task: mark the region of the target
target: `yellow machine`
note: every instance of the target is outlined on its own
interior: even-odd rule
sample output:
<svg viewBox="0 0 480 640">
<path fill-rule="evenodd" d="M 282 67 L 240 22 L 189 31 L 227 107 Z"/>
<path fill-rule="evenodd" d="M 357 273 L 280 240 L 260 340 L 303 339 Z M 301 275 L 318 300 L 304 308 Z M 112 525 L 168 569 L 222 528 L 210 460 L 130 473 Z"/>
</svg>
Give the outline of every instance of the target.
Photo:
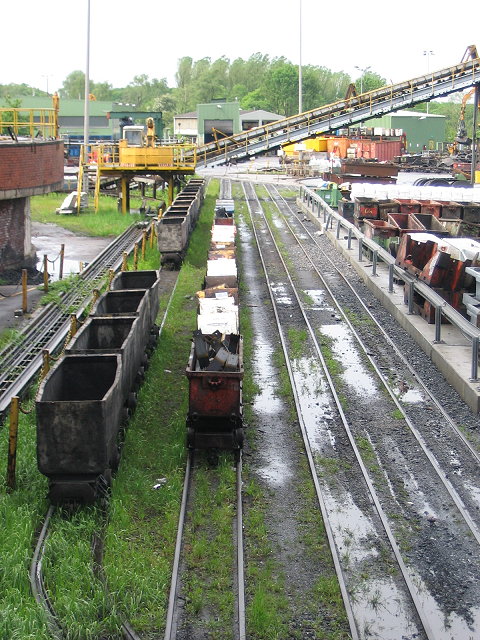
<svg viewBox="0 0 480 640">
<path fill-rule="evenodd" d="M 155 128 L 153 118 L 147 118 L 145 131 L 145 125 L 133 125 L 123 127 L 123 138 L 117 142 L 101 144 L 92 144 L 82 148 L 79 176 L 79 191 L 83 181 L 84 170 L 91 174 L 95 173 L 95 210 L 98 210 L 98 200 L 102 178 L 120 179 L 122 213 L 129 212 L 129 183 L 136 176 L 160 176 L 168 185 L 168 205 L 173 201 L 173 191 L 175 179 L 194 174 L 196 166 L 196 145 L 173 144 L 163 145 L 155 140 Z"/>
</svg>

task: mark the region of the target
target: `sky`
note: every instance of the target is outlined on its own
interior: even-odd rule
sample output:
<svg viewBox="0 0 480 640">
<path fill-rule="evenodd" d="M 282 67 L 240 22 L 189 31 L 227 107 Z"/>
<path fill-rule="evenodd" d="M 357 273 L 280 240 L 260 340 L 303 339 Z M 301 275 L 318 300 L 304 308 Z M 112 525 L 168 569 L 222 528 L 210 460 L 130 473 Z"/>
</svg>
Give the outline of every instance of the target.
<svg viewBox="0 0 480 640">
<path fill-rule="evenodd" d="M 433 0 L 404 0 L 400 2 L 385 0 L 343 0 L 338 3 L 315 0 L 203 0 L 183 0 L 179 2 L 152 0 L 121 2 L 117 0 L 90 0 L 90 79 L 95 82 L 108 82 L 114 87 L 125 87 L 138 75 L 145 74 L 151 78 L 166 78 L 169 86 L 174 87 L 178 59 L 186 55 L 194 59 L 227 57 L 231 61 L 238 57 L 247 59 L 257 51 L 272 58 L 282 56 L 297 65 L 301 56 L 302 65 L 324 66 L 334 71 L 344 71 L 356 80 L 366 68 L 395 83 L 457 64 L 470 44 L 480 45 L 480 2 L 468 0 L 460 5 Z M 68 74 L 77 69 L 85 71 L 87 53 L 87 0 L 22 0 L 20 12 L 15 2 L 8 2 L 2 10 L 3 24 L 0 46 L 1 57 L 0 84 L 23 83 L 51 92 L 60 88 Z"/>
</svg>

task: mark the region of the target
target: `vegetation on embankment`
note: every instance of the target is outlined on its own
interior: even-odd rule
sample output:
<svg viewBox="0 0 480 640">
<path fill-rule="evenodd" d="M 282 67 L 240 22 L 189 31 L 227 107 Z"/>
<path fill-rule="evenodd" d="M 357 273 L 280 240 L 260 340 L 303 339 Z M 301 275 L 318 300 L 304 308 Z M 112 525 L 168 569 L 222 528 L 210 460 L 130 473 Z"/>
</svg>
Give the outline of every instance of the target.
<svg viewBox="0 0 480 640">
<path fill-rule="evenodd" d="M 93 210 L 93 201 L 91 197 L 89 209 L 78 214 L 59 215 L 55 211 L 62 203 L 65 198 L 66 194 L 62 193 L 51 193 L 46 195 L 31 197 L 31 215 L 32 221 L 48 224 L 55 224 L 76 233 L 91 236 L 104 237 L 120 235 L 126 228 L 136 221 L 143 220 L 143 216 L 137 213 L 123 214 L 117 211 L 117 203 L 115 198 L 101 195 L 99 199 L 99 209 L 97 213 Z M 140 198 L 132 198 L 131 205 L 133 209 L 140 206 Z"/>
</svg>

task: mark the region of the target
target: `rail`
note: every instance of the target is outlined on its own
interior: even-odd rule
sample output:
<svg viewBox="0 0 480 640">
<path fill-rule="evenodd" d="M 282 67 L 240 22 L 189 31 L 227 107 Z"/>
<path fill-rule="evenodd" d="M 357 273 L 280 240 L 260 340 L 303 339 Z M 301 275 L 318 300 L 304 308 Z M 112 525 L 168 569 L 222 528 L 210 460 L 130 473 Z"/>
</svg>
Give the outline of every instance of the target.
<svg viewBox="0 0 480 640">
<path fill-rule="evenodd" d="M 82 161 L 90 167 L 97 167 L 101 172 L 131 170 L 158 170 L 163 168 L 168 169 L 195 169 L 196 163 L 196 145 L 187 144 L 163 144 L 152 147 L 135 147 L 122 145 L 122 141 L 117 142 L 82 145 Z"/>
<path fill-rule="evenodd" d="M 233 159 L 241 159 L 271 149 L 277 148 L 286 143 L 295 142 L 309 137 L 315 134 L 324 133 L 348 126 L 382 114 L 408 107 L 462 90 L 480 82 L 480 58 L 476 57 L 465 62 L 409 80 L 356 95 L 330 104 L 234 135 L 197 147 L 197 166 L 221 164 Z"/>
<path fill-rule="evenodd" d="M 435 343 L 441 342 L 441 335 L 442 317 L 444 317 L 472 342 L 471 351 L 471 381 L 478 381 L 478 363 L 480 336 L 480 329 L 474 326 L 425 283 L 419 281 L 395 264 L 395 258 L 373 240 L 366 238 L 361 231 L 335 211 L 317 194 L 307 187 L 301 185 L 299 197 L 303 205 L 319 218 L 323 215 L 323 221 L 326 229 L 333 228 L 334 220 L 336 224 L 336 237 L 340 238 L 341 228 L 345 229 L 348 235 L 348 246 L 350 250 L 352 240 L 355 239 L 358 243 L 358 258 L 362 262 L 364 247 L 372 254 L 372 272 L 375 276 L 379 261 L 385 263 L 389 270 L 389 293 L 393 293 L 393 284 L 395 275 L 409 286 L 409 312 L 413 313 L 414 292 L 418 293 L 422 298 L 430 303 L 435 310 Z"/>
<path fill-rule="evenodd" d="M 137 240 L 142 236 L 142 231 L 133 223 L 128 229 L 105 248 L 88 266 L 80 275 L 79 287 L 74 287 L 62 297 L 61 310 L 51 303 L 35 316 L 35 321 L 28 324 L 21 334 L 18 346 L 5 348 L 0 354 L 0 416 L 4 414 L 8 408 L 12 397 L 20 394 L 30 383 L 42 365 L 43 360 L 42 351 L 46 349 L 53 353 L 64 341 L 70 327 L 70 310 L 75 310 L 76 314 L 81 314 L 91 300 L 91 291 L 98 286 L 110 269 L 117 270 L 122 263 L 124 252 L 131 253 Z M 82 284 L 88 283 L 89 288 L 88 294 Z"/>
<path fill-rule="evenodd" d="M 53 108 L 38 108 L 34 109 L 26 108 L 0 108 L 0 137 L 6 136 L 15 141 L 20 137 L 52 139 L 58 139 L 58 111 Z"/>
</svg>

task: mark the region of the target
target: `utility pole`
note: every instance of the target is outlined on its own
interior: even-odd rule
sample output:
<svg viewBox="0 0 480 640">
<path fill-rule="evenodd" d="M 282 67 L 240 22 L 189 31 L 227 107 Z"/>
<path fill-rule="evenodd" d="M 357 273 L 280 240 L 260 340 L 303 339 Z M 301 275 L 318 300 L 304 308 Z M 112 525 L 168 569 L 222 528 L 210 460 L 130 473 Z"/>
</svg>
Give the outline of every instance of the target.
<svg viewBox="0 0 480 640">
<path fill-rule="evenodd" d="M 85 93 L 84 100 L 84 164 L 88 159 L 89 131 L 89 69 L 90 47 L 90 0 L 87 0 L 87 29 L 86 52 L 85 88 L 84 89 Z M 84 170 L 82 190 L 86 193 L 87 203 L 88 201 L 88 171 Z M 77 194 L 80 199 L 82 194 Z"/>
<path fill-rule="evenodd" d="M 299 79 L 298 94 L 298 107 L 299 113 L 303 113 L 303 107 L 302 84 L 302 0 L 299 0 L 299 64 L 298 75 Z"/>
</svg>

